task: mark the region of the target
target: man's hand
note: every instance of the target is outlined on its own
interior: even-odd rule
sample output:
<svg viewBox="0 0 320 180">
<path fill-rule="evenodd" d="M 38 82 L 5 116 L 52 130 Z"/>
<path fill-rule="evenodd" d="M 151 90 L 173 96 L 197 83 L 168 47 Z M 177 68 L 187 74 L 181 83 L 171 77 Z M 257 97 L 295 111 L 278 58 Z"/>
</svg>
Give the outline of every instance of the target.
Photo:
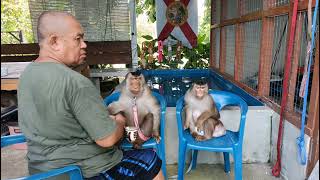
<svg viewBox="0 0 320 180">
<path fill-rule="evenodd" d="M 119 113 L 115 115 L 110 115 L 110 117 L 114 120 L 120 125 L 121 125 L 125 126 L 126 120 L 126 118 L 120 113 Z"/>
<path fill-rule="evenodd" d="M 111 135 L 99 140 L 96 140 L 96 142 L 99 146 L 106 147 L 110 147 L 114 145 L 123 137 L 125 122 L 126 122 L 126 118 L 120 113 L 119 113 L 115 115 L 110 115 L 110 119 L 111 118 L 115 121 L 116 121 L 117 126 L 113 133 Z"/>
</svg>

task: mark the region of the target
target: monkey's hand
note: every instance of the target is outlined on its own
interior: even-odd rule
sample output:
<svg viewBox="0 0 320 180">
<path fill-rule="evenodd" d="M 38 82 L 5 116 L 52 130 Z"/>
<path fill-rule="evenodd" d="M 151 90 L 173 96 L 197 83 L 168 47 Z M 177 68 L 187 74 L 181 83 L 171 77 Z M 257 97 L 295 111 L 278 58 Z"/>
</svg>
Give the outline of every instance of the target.
<svg viewBox="0 0 320 180">
<path fill-rule="evenodd" d="M 186 120 L 184 123 L 184 130 L 188 129 L 190 125 L 188 124 L 190 124 L 188 120 L 188 123 Z"/>
<path fill-rule="evenodd" d="M 118 102 L 112 102 L 112 103 L 108 105 L 107 110 L 108 111 L 110 115 L 115 115 L 123 111 L 124 111 L 120 103 Z"/>
<path fill-rule="evenodd" d="M 153 132 L 153 136 L 155 139 L 158 145 L 160 142 L 161 138 L 159 134 L 159 132 Z"/>
</svg>

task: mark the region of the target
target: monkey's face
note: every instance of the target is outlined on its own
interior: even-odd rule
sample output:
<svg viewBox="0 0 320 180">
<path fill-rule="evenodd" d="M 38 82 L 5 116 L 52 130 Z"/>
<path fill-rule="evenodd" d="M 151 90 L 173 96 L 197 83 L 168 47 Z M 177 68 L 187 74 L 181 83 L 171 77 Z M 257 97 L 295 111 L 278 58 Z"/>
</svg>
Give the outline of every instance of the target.
<svg viewBox="0 0 320 180">
<path fill-rule="evenodd" d="M 193 89 L 194 93 L 197 98 L 202 99 L 204 96 L 205 95 L 208 93 L 208 85 L 206 84 L 202 85 L 194 84 Z"/>
<path fill-rule="evenodd" d="M 128 88 L 131 93 L 136 95 L 140 93 L 141 91 L 142 93 L 144 83 L 144 79 L 142 74 L 138 75 L 132 75 L 130 72 L 127 78 L 127 82 Z"/>
</svg>

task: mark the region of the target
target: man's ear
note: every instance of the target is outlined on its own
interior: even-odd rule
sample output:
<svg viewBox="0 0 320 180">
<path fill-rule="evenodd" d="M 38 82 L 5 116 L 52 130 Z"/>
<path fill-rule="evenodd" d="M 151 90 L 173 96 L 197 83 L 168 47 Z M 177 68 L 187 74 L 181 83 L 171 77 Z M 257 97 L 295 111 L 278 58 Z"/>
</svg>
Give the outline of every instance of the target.
<svg viewBox="0 0 320 180">
<path fill-rule="evenodd" d="M 48 42 L 49 40 L 49 46 L 56 51 L 59 51 L 60 50 L 60 46 L 59 37 L 55 34 L 51 34 L 49 37 Z"/>
</svg>

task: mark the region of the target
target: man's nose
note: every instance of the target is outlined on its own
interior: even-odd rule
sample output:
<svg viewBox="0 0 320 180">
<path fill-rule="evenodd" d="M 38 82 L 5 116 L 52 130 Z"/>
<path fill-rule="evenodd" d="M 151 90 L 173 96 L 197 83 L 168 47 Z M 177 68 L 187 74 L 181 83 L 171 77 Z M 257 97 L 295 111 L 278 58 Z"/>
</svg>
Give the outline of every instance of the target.
<svg viewBox="0 0 320 180">
<path fill-rule="evenodd" d="M 81 48 L 85 49 L 87 46 L 88 45 L 84 42 L 86 41 L 82 41 L 81 46 Z"/>
</svg>

